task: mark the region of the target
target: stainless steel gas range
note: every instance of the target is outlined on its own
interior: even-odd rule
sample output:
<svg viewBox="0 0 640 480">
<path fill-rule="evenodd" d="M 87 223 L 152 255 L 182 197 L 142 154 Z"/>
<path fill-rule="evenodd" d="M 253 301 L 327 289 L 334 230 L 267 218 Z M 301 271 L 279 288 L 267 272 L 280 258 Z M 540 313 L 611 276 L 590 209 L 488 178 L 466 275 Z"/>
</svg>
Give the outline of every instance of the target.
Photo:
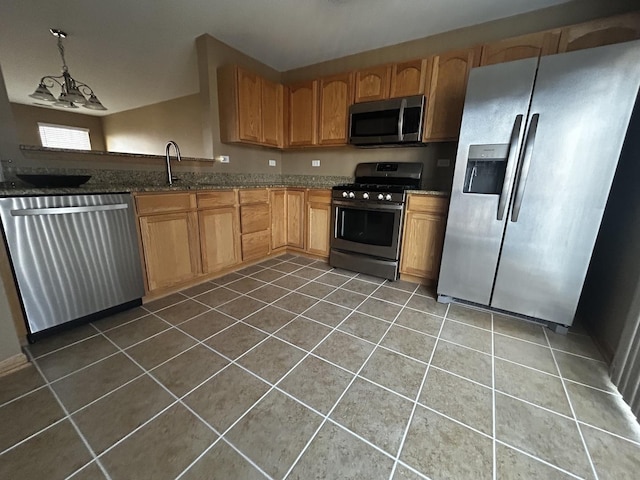
<svg viewBox="0 0 640 480">
<path fill-rule="evenodd" d="M 422 173 L 422 163 L 412 163 L 388 162 L 386 163 L 361 163 L 356 166 L 355 183 L 333 187 L 332 192 L 332 209 L 331 222 L 332 228 L 331 249 L 329 262 L 331 266 L 359 272 L 394 280 L 398 278 L 402 228 L 407 189 L 420 189 Z"/>
</svg>

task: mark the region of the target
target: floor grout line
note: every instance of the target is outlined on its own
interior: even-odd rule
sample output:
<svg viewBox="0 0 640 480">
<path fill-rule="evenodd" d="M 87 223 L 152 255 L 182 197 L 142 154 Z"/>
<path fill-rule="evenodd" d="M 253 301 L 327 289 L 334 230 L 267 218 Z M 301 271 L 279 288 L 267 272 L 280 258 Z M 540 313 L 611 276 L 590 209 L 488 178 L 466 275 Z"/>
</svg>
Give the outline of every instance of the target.
<svg viewBox="0 0 640 480">
<path fill-rule="evenodd" d="M 570 476 L 579 480 L 585 480 L 581 477 L 560 467 L 532 454 L 496 438 L 496 443 L 502 445 L 528 457 L 534 460 L 544 464 L 552 468 Z"/>
<path fill-rule="evenodd" d="M 492 395 L 492 464 L 493 480 L 497 480 L 497 463 L 496 440 L 497 439 L 496 432 L 496 392 L 495 369 L 495 335 L 494 316 L 491 312 L 491 355 L 492 359 L 491 363 L 492 385 L 491 391 Z"/>
<path fill-rule="evenodd" d="M 424 373 L 413 403 L 412 410 L 410 414 L 395 458 L 394 464 L 388 480 L 392 480 L 396 470 L 399 459 L 401 454 L 416 410 L 419 403 L 419 401 L 433 358 L 443 329 L 446 322 L 447 314 L 449 310 L 449 305 L 447 305 L 447 309 L 445 313 L 444 319 L 440 326 L 440 329 L 431 353 L 426 369 Z"/>
<path fill-rule="evenodd" d="M 107 471 L 75 421 L 70 415 L 68 410 L 45 376 L 39 365 L 35 361 L 31 356 L 31 360 L 38 372 L 46 382 L 50 392 L 53 396 L 65 415 L 64 419 L 68 420 L 78 435 L 92 457 L 92 461 L 95 461 L 97 465 L 104 475 L 107 480 L 111 480 L 111 478 Z"/>
<path fill-rule="evenodd" d="M 114 353 L 100 359 L 99 360 L 72 372 L 51 382 L 47 380 L 41 370 L 38 368 L 40 374 L 46 382 L 46 384 L 21 395 L 19 399 L 30 394 L 39 389 L 47 387 L 51 390 L 53 390 L 51 385 L 78 372 L 98 363 L 119 353 L 122 353 L 141 368 L 143 373 L 129 380 L 123 385 L 118 386 L 111 391 L 106 393 L 97 399 L 75 411 L 73 413 L 85 408 L 89 405 L 98 401 L 108 395 L 128 384 L 145 375 L 149 376 L 171 395 L 177 399 L 176 401 L 147 421 L 144 425 L 149 423 L 170 408 L 178 403 L 182 404 L 186 408 L 193 414 L 195 415 L 211 429 L 217 434 L 220 434 L 213 428 L 196 413 L 183 403 L 182 399 L 199 388 L 205 383 L 231 365 L 235 365 L 266 383 L 270 386 L 269 390 L 253 404 L 250 408 L 245 411 L 242 416 L 233 423 L 221 436 L 205 450 L 208 451 L 222 439 L 227 444 L 248 461 L 252 465 L 260 471 L 262 470 L 250 460 L 224 437 L 224 434 L 232 428 L 250 411 L 268 394 L 274 390 L 282 393 L 304 406 L 314 411 L 312 408 L 290 394 L 289 394 L 279 387 L 278 384 L 301 363 L 310 356 L 318 358 L 354 376 L 351 381 L 334 404 L 332 409 L 325 417 L 323 421 L 318 428 L 309 441 L 305 446 L 303 450 L 294 462 L 287 473 L 288 475 L 292 469 L 293 469 L 308 447 L 309 445 L 317 435 L 320 429 L 325 424 L 327 420 L 332 423 L 349 432 L 358 438 L 373 446 L 380 451 L 380 449 L 370 442 L 356 434 L 356 433 L 341 425 L 334 420 L 329 418 L 328 416 L 346 393 L 355 380 L 357 378 L 361 379 L 395 394 L 407 400 L 411 400 L 396 392 L 364 377 L 360 376 L 360 373 L 363 369 L 369 359 L 377 349 L 380 347 L 398 354 L 402 356 L 419 362 L 424 364 L 425 362 L 410 356 L 394 350 L 392 348 L 381 345 L 381 343 L 385 336 L 393 325 L 397 325 L 407 329 L 408 330 L 412 330 L 418 333 L 432 337 L 434 336 L 400 325 L 396 323 L 399 315 L 406 308 L 420 313 L 427 314 L 436 318 L 443 318 L 429 312 L 424 312 L 408 306 L 409 301 L 416 295 L 425 297 L 427 296 L 417 293 L 418 285 L 414 290 L 403 306 L 377 297 L 372 297 L 373 293 L 379 290 L 383 286 L 390 288 L 392 288 L 385 282 L 378 284 L 375 290 L 362 301 L 360 305 L 370 298 L 373 298 L 393 305 L 402 307 L 394 319 L 390 322 L 387 320 L 381 319 L 377 317 L 369 315 L 363 312 L 356 312 L 369 316 L 374 319 L 387 322 L 389 325 L 383 335 L 377 343 L 374 343 L 350 333 L 337 329 L 355 312 L 359 305 L 354 308 L 346 307 L 342 305 L 331 302 L 328 303 L 350 310 L 348 315 L 334 327 L 323 323 L 320 321 L 304 316 L 304 313 L 321 301 L 326 301 L 324 298 L 341 289 L 348 290 L 344 286 L 345 284 L 354 279 L 358 279 L 358 276 L 350 277 L 345 277 L 347 281 L 340 286 L 321 283 L 332 289 L 325 297 L 321 298 L 316 297 L 297 291 L 312 282 L 317 282 L 319 277 L 313 279 L 309 279 L 301 277 L 297 277 L 291 272 L 282 272 L 278 271 L 278 272 L 283 274 L 277 279 L 273 279 L 276 281 L 290 275 L 305 281 L 305 283 L 297 287 L 293 290 L 286 288 L 287 292 L 285 296 L 290 295 L 293 291 L 316 301 L 313 304 L 301 313 L 288 311 L 272 304 L 280 299 L 279 298 L 270 303 L 262 302 L 267 304 L 257 311 L 244 317 L 240 320 L 236 319 L 225 313 L 217 310 L 216 307 L 211 307 L 210 305 L 202 304 L 207 306 L 208 310 L 178 323 L 175 325 L 159 316 L 157 313 L 176 305 L 183 303 L 189 299 L 195 300 L 194 298 L 187 295 L 182 294 L 185 298 L 171 305 L 154 311 L 150 311 L 148 312 L 169 325 L 168 329 L 148 337 L 126 348 L 127 349 L 165 332 L 171 329 L 175 329 L 192 338 L 196 343 L 168 359 L 167 359 L 150 369 L 145 369 L 129 356 L 125 350 L 117 345 L 109 338 L 105 334 L 106 331 L 114 329 L 139 320 L 141 317 L 131 320 L 125 323 L 104 331 L 101 331 L 96 327 L 92 325 L 94 329 L 98 331 L 96 334 L 60 348 L 36 358 L 31 357 L 33 362 L 35 365 L 37 360 L 45 356 L 81 342 L 90 338 L 93 338 L 100 335 L 112 343 L 119 350 Z M 239 323 L 241 323 L 262 332 L 266 334 L 266 337 L 260 342 L 234 360 L 230 360 L 229 363 L 220 369 L 201 383 L 182 396 L 178 396 L 174 394 L 158 380 L 153 375 L 153 371 L 186 352 L 200 345 L 202 345 L 226 359 L 226 357 L 204 343 L 206 341 L 213 337 L 224 330 L 225 330 Z M 236 360 L 242 358 L 245 354 L 271 337 L 284 342 L 293 347 L 305 353 L 301 360 L 292 367 L 274 383 L 267 382 L 258 375 L 244 367 L 236 363 Z M 341 333 L 373 345 L 373 348 L 357 372 L 352 372 L 347 369 L 328 360 L 314 353 L 315 349 L 317 349 L 327 337 L 337 331 L 341 332 Z M 283 328 L 290 324 L 298 318 L 303 318 L 314 322 L 324 326 L 330 329 L 329 333 L 319 341 L 315 343 L 315 345 L 309 348 L 303 348 L 282 338 L 276 336 L 276 334 Z M 227 317 L 234 322 L 230 324 L 230 325 L 213 334 L 205 339 L 201 340 L 183 331 L 180 326 L 187 322 L 207 313 L 212 311 L 215 311 Z M 253 325 L 247 323 L 245 320 L 270 305 L 294 315 L 292 319 L 273 332 L 269 333 Z M 424 374 L 422 382 L 419 388 L 417 398 L 412 402 L 414 403 L 411 415 L 407 428 L 407 430 L 418 404 L 446 418 L 448 418 L 472 430 L 476 431 L 476 430 L 469 426 L 437 411 L 427 406 L 423 405 L 417 400 L 424 385 L 427 373 L 432 365 L 435 368 L 456 376 L 460 377 L 488 388 L 490 388 L 484 385 L 462 376 L 430 364 L 433 357 L 437 344 L 437 342 L 433 348 L 430 360 L 427 366 L 427 372 Z M 541 408 L 555 414 L 560 415 L 575 421 L 577 425 L 586 451 L 591 465 L 595 472 L 592 460 L 586 446 L 586 443 L 580 429 L 580 425 L 583 425 L 591 427 L 603 432 L 610 434 L 634 444 L 640 446 L 640 444 L 621 436 L 598 427 L 592 426 L 585 422 L 579 421 L 575 415 L 575 412 L 572 405 L 570 404 L 572 410 L 573 418 L 560 414 L 552 410 L 548 409 L 511 395 L 505 394 L 506 395 L 529 404 L 538 408 Z M 492 334 L 492 372 L 493 418 L 493 428 L 494 450 L 495 451 L 495 442 L 502 444 L 517 451 L 521 451 L 519 449 L 497 439 L 495 433 L 495 393 L 500 391 L 495 389 L 495 367 L 494 358 L 500 358 L 495 356 L 493 337 Z M 68 418 L 72 422 L 71 416 L 55 393 L 53 392 L 56 399 L 63 409 L 67 416 L 33 434 L 29 437 L 1 452 L 0 455 L 14 448 L 18 445 L 23 443 L 29 439 L 50 428 L 55 425 L 56 425 Z M 98 464 L 100 457 L 113 448 L 115 445 L 120 443 L 138 430 L 143 426 L 140 426 L 125 436 L 99 455 L 95 455 L 94 451 L 90 451 L 94 457 L 91 461 L 86 464 L 72 473 L 73 476 L 95 461 Z M 594 361 L 600 361 L 589 357 L 586 357 L 554 348 L 550 346 L 550 342 L 545 331 L 545 337 L 549 346 L 543 348 L 550 348 L 557 368 L 559 373 L 560 370 L 554 355 L 553 355 L 553 351 L 559 351 L 579 357 Z M 567 398 L 569 399 L 566 387 L 565 382 L 570 382 L 575 383 L 607 393 L 614 395 L 613 392 L 609 392 L 598 388 L 576 382 L 569 379 L 564 379 L 562 375 L 560 375 Z M 413 471 L 416 470 L 398 459 L 402 449 L 402 444 L 394 463 L 393 472 L 397 467 L 397 463 Z M 564 471 L 564 470 L 539 458 L 525 452 L 521 452 L 526 455 L 550 466 L 560 471 Z M 247 297 L 254 298 L 249 295 L 229 289 L 238 296 L 229 301 L 232 301 L 242 297 Z M 492 333 L 501 335 L 518 340 L 527 342 L 527 341 L 516 337 L 512 337 L 494 331 L 493 324 L 493 319 L 492 322 Z M 261 281 L 266 285 L 262 285 L 246 293 L 250 293 L 257 289 L 269 284 L 280 287 L 270 282 Z M 503 360 L 534 370 L 538 370 L 531 367 L 514 362 L 507 359 Z M 226 288 L 225 285 L 212 284 L 212 290 L 217 288 L 224 287 Z M 298 271 L 304 268 L 314 268 L 307 265 L 302 265 L 294 271 Z M 437 338 L 439 338 L 440 334 L 445 323 L 443 320 L 440 325 L 440 331 Z M 233 281 L 236 281 L 245 278 L 252 278 L 250 274 Z M 16 400 L 17 399 L 13 399 L 0 406 L 0 408 Z M 194 461 L 181 475 L 185 473 L 196 462 Z M 449 342 L 464 348 L 469 348 L 463 345 L 460 345 L 454 342 Z M 331 270 L 327 270 L 319 276 L 321 276 L 331 272 Z M 395 289 L 401 292 L 407 293 L 407 290 Z M 465 325 L 477 328 L 481 328 L 466 323 Z M 555 375 L 543 371 L 539 372 L 555 376 Z M 494 454 L 494 476 L 495 474 L 495 453 Z M 267 268 L 254 272 L 255 274 L 265 270 Z M 76 431 L 80 434 L 79 428 L 75 425 Z M 417 471 L 414 471 L 425 478 L 424 475 Z M 342 275 L 339 273 L 333 273 L 336 275 Z M 269 478 L 265 472 L 261 472 L 265 475 Z M 369 282 L 373 285 L 377 285 L 375 283 Z M 405 431 L 405 438 L 408 431 Z M 457 322 L 461 324 L 465 322 Z M 541 346 L 533 342 L 529 342 Z M 477 431 L 479 434 L 483 432 Z M 87 440 L 83 438 L 83 442 Z M 570 472 L 566 472 L 573 476 Z M 101 469 L 104 466 L 100 465 Z M 367 281 L 362 279 L 358 280 Z"/>
<path fill-rule="evenodd" d="M 599 477 L 594 464 L 590 453 L 574 408 L 567 388 L 563 377 L 558 364 L 554 353 L 552 348 L 551 352 L 553 360 L 556 368 L 559 374 L 562 386 L 568 403 L 570 408 L 571 413 L 579 434 L 585 452 L 595 479 L 595 480 L 599 480 Z M 550 347 L 551 345 L 546 330 L 545 335 Z"/>
</svg>

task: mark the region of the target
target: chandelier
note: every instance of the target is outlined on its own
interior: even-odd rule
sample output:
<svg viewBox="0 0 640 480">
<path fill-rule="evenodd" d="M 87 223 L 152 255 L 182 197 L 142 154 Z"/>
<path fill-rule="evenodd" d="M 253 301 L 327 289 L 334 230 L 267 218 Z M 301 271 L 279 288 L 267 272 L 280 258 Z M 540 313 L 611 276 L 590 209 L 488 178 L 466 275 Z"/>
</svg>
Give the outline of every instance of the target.
<svg viewBox="0 0 640 480">
<path fill-rule="evenodd" d="M 86 84 L 75 80 L 70 74 L 65 60 L 62 39 L 66 38 L 67 34 L 61 30 L 55 29 L 50 29 L 51 34 L 57 38 L 58 49 L 62 60 L 62 75 L 58 76 L 43 76 L 39 84 L 34 93 L 28 96 L 33 98 L 50 102 L 54 102 L 53 105 L 68 108 L 76 108 L 80 105 L 93 110 L 107 110 L 98 99 L 91 88 Z M 49 89 L 55 87 L 56 83 L 61 88 L 61 92 L 57 100 Z"/>
</svg>

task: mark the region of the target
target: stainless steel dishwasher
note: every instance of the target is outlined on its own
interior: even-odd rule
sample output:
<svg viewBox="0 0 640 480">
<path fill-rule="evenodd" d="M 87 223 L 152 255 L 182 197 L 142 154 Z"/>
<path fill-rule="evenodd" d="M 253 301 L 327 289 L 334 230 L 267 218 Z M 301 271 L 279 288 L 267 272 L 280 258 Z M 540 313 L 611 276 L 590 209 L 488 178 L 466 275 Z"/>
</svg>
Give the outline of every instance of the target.
<svg viewBox="0 0 640 480">
<path fill-rule="evenodd" d="M 140 304 L 144 291 L 132 195 L 114 194 L 11 197 L 0 199 L 0 214 L 14 274 L 20 295 L 29 333 L 28 340 L 33 341 L 43 334 L 57 330 L 63 324 L 73 321 L 78 323 Z"/>
</svg>

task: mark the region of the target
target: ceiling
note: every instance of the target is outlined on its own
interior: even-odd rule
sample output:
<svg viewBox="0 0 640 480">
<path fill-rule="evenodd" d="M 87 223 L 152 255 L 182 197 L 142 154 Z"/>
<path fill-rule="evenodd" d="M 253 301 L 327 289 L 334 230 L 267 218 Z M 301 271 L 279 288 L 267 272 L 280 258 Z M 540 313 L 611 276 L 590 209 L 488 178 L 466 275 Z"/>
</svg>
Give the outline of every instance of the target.
<svg viewBox="0 0 640 480">
<path fill-rule="evenodd" d="M 0 3 L 0 61 L 10 101 L 29 104 L 35 101 L 28 97 L 43 75 L 60 75 L 61 63 L 54 38 L 47 29 L 56 28 L 66 31 L 69 35 L 64 42 L 66 60 L 73 77 L 90 85 L 109 111 L 100 113 L 81 108 L 80 113 L 109 114 L 198 92 L 198 80 L 195 38 L 207 33 L 279 71 L 284 71 L 368 50 L 428 36 L 458 28 L 564 3 L 569 0 L 226 0 L 23 0 Z"/>
</svg>

